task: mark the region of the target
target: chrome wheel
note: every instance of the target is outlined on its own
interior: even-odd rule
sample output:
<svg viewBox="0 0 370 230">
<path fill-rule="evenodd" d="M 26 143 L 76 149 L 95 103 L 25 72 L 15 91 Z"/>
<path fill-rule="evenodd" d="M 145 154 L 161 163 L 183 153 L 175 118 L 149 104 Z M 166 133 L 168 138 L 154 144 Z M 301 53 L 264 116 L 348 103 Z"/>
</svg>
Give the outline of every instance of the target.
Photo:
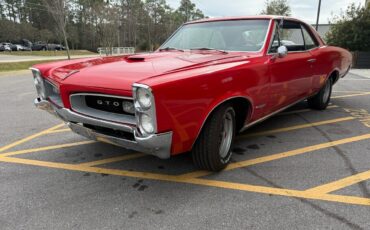
<svg viewBox="0 0 370 230">
<path fill-rule="evenodd" d="M 219 150 L 219 155 L 222 157 L 220 158 L 224 158 L 228 155 L 232 142 L 234 130 L 233 120 L 233 116 L 231 112 L 232 111 L 227 111 L 224 116 L 223 119 L 222 131 L 220 135 L 221 141 L 220 147 Z"/>
</svg>

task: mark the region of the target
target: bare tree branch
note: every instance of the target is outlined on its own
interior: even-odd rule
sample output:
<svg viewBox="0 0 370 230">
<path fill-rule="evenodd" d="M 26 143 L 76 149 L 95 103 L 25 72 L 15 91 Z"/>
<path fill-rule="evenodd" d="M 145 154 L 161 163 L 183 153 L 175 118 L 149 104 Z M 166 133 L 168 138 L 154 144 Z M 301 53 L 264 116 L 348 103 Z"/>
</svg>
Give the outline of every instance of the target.
<svg viewBox="0 0 370 230">
<path fill-rule="evenodd" d="M 56 24 L 59 31 L 63 37 L 67 53 L 68 59 L 70 59 L 69 45 L 68 44 L 66 26 L 67 28 L 68 16 L 68 0 L 43 0 L 44 3 L 51 16 L 52 16 L 55 21 Z"/>
</svg>

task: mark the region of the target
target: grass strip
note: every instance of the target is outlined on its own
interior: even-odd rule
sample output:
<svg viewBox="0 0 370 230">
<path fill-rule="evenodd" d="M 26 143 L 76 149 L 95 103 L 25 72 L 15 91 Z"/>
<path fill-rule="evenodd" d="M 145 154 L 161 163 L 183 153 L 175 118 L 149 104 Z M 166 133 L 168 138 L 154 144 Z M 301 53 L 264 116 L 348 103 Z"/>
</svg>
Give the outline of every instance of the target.
<svg viewBox="0 0 370 230">
<path fill-rule="evenodd" d="M 38 60 L 36 61 L 28 61 L 18 62 L 4 63 L 0 63 L 0 72 L 14 71 L 19 70 L 26 70 L 32 66 L 36 64 L 56 61 L 58 60 Z"/>
<path fill-rule="evenodd" d="M 14 51 L 12 52 L 4 52 L 0 53 L 1 54 L 19 56 L 63 56 L 67 57 L 67 55 L 66 51 Z M 71 56 L 76 55 L 91 55 L 98 54 L 87 50 L 70 50 L 70 54 Z"/>
</svg>

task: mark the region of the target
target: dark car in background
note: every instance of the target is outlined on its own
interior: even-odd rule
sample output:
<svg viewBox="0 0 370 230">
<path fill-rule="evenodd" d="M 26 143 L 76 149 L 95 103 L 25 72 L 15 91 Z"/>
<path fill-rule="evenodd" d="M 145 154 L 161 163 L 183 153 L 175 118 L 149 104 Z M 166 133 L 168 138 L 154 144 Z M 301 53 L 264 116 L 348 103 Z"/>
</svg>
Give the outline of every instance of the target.
<svg viewBox="0 0 370 230">
<path fill-rule="evenodd" d="M 17 44 L 12 44 L 11 49 L 13 51 L 31 51 L 31 48 L 29 47 L 23 46 L 25 45 Z"/>
<path fill-rule="evenodd" d="M 56 44 L 48 43 L 40 41 L 39 41 L 35 43 L 33 43 L 32 48 L 32 50 L 39 51 L 44 50 L 42 51 L 50 50 L 54 51 L 55 50 L 62 50 L 66 49 L 60 44 Z"/>
</svg>

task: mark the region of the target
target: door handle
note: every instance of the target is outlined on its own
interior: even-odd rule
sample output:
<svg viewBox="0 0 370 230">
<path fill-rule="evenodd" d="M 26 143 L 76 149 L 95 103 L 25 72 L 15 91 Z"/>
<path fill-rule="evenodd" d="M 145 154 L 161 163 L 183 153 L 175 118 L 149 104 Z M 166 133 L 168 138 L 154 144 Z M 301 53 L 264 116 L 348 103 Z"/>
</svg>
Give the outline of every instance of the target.
<svg viewBox="0 0 370 230">
<path fill-rule="evenodd" d="M 308 59 L 307 62 L 312 63 L 316 62 L 316 59 Z"/>
</svg>

